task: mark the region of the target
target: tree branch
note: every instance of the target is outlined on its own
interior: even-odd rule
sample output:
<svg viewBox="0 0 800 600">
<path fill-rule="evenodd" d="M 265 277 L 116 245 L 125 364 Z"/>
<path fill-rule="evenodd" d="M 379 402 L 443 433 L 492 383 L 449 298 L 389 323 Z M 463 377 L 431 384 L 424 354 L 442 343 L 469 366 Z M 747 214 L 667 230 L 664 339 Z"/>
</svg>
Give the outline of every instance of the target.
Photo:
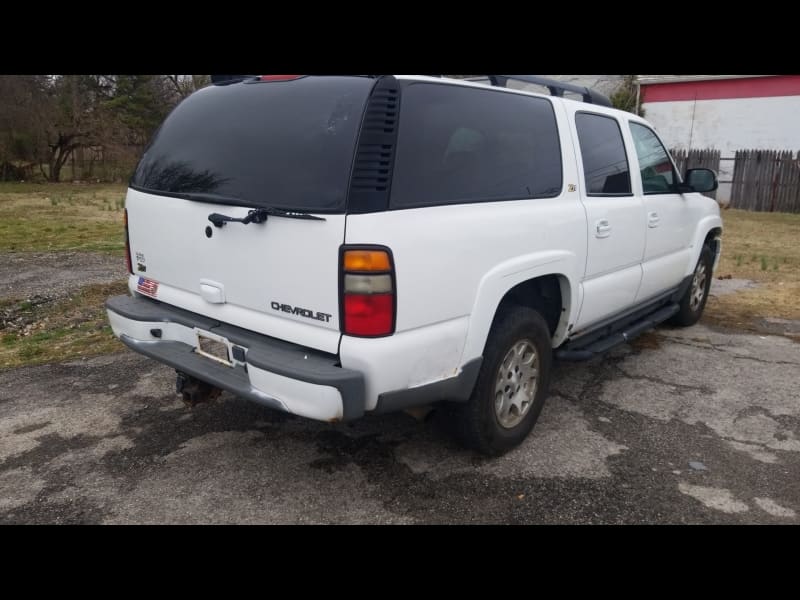
<svg viewBox="0 0 800 600">
<path fill-rule="evenodd" d="M 181 87 L 178 79 L 178 75 L 164 75 L 173 85 L 180 96 L 183 97 L 185 96 L 184 91 Z"/>
</svg>

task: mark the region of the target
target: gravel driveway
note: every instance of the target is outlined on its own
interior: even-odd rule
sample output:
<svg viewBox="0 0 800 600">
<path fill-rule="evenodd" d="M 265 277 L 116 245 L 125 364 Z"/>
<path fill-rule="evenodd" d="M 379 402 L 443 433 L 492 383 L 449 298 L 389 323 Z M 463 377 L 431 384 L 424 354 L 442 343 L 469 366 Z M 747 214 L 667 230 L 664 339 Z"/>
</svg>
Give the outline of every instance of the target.
<svg viewBox="0 0 800 600">
<path fill-rule="evenodd" d="M 0 299 L 24 299 L 37 296 L 52 299 L 64 297 L 75 291 L 78 287 L 98 283 L 108 283 L 125 278 L 125 266 L 122 257 L 101 253 L 79 252 L 61 252 L 57 253 L 0 253 Z"/>
</svg>

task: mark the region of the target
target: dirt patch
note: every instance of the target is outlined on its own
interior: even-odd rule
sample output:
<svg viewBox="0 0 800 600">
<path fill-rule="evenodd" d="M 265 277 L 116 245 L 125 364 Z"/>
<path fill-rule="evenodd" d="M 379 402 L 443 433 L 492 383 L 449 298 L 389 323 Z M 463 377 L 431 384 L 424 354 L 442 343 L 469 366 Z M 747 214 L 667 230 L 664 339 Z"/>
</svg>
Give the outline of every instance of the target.
<svg viewBox="0 0 800 600">
<path fill-rule="evenodd" d="M 784 285 L 769 283 L 755 289 L 747 289 L 722 296 L 710 295 L 702 320 L 704 323 L 728 329 L 735 329 L 764 334 L 794 335 L 781 326 L 776 327 L 770 320 L 781 323 L 790 323 L 800 321 L 800 308 L 797 303 L 800 295 L 800 284 Z"/>
<path fill-rule="evenodd" d="M 660 348 L 661 344 L 658 334 L 652 331 L 648 331 L 633 339 L 630 344 L 635 350 L 654 349 Z"/>
<path fill-rule="evenodd" d="M 125 294 L 128 288 L 125 279 L 106 284 L 93 284 L 76 289 L 71 295 L 61 298 L 35 296 L 26 301 L 8 302 L 0 308 L 0 368 L 79 358 L 120 350 L 122 346 L 113 335 L 107 319 L 104 303 L 109 296 Z"/>
<path fill-rule="evenodd" d="M 66 297 L 75 292 L 78 287 L 90 284 L 107 284 L 124 278 L 125 274 L 124 260 L 120 257 L 104 253 L 84 252 L 60 252 L 56 253 L 0 253 L 0 304 L 9 304 L 9 300 L 28 301 L 35 297 L 41 300 L 53 300 Z"/>
<path fill-rule="evenodd" d="M 800 338 L 800 320 L 793 320 L 767 317 L 757 320 L 757 324 L 764 332 L 796 338 Z"/>
<path fill-rule="evenodd" d="M 753 281 L 746 279 L 724 278 L 713 278 L 709 294 L 713 296 L 719 297 L 726 296 L 743 290 L 759 288 L 759 284 Z"/>
</svg>

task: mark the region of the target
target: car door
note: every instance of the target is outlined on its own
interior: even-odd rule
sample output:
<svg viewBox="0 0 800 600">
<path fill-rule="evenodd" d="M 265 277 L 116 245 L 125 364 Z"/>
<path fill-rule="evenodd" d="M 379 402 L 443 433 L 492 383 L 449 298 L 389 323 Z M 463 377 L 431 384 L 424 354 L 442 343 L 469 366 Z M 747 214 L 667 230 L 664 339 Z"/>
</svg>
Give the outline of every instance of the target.
<svg viewBox="0 0 800 600">
<path fill-rule="evenodd" d="M 686 270 L 690 255 L 692 228 L 691 208 L 687 199 L 675 190 L 675 185 L 679 180 L 674 164 L 662 142 L 651 128 L 643 123 L 630 120 L 629 125 L 637 167 L 634 174 L 634 192 L 641 197 L 646 216 L 646 237 L 644 257 L 642 265 L 642 282 L 636 298 L 637 302 L 647 300 L 678 285 Z"/>
<path fill-rule="evenodd" d="M 645 242 L 644 210 L 641 197 L 632 193 L 629 163 L 619 120 L 612 115 L 581 110 L 565 102 L 571 107 L 571 119 L 581 181 L 581 197 L 587 217 L 587 258 L 583 281 L 583 302 L 573 333 L 577 333 L 634 305 L 641 278 L 642 270 L 641 265 Z"/>
</svg>

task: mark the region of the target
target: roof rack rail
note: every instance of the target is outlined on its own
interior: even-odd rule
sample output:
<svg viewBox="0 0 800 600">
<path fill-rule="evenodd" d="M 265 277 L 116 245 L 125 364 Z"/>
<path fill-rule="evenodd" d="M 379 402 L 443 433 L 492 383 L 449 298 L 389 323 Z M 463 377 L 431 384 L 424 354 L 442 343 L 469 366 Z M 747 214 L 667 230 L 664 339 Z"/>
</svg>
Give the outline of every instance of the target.
<svg viewBox="0 0 800 600">
<path fill-rule="evenodd" d="M 584 86 L 580 86 L 567 83 L 556 80 L 533 75 L 486 75 L 479 79 L 488 78 L 492 86 L 501 87 L 508 87 L 508 81 L 512 80 L 539 85 L 547 87 L 552 96 L 562 97 L 565 91 L 572 92 L 581 95 L 584 102 L 603 106 L 614 107 L 608 97 L 596 91 Z M 470 80 L 475 80 L 475 78 L 470 78 Z"/>
</svg>

